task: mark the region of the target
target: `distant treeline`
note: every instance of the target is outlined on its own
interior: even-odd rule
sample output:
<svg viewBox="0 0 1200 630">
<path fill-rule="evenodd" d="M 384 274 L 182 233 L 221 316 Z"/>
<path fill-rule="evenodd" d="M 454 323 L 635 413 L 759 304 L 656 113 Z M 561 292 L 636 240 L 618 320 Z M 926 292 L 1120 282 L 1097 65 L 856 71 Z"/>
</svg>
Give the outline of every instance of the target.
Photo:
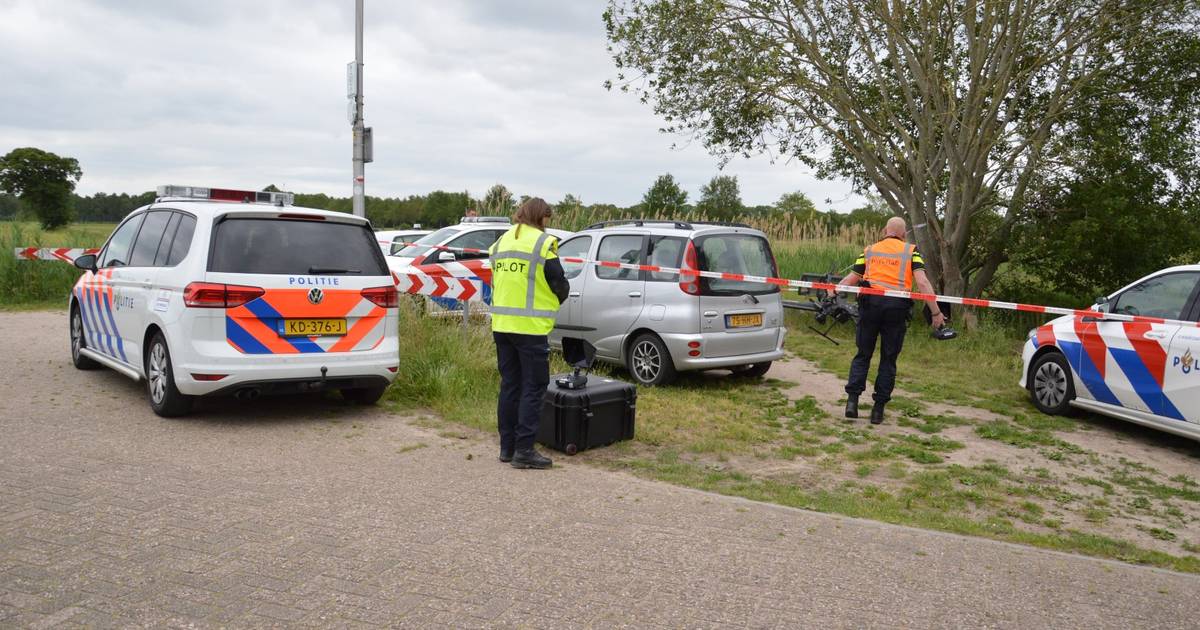
<svg viewBox="0 0 1200 630">
<path fill-rule="evenodd" d="M 510 215 L 524 198 L 498 203 L 494 200 L 473 198 L 468 192 L 434 191 L 424 195 L 411 195 L 403 198 L 367 196 L 366 203 L 368 217 L 377 228 L 408 227 L 418 224 L 428 229 L 457 223 L 469 210 L 476 210 L 483 215 Z M 726 218 L 763 217 L 785 217 L 825 223 L 833 230 L 847 225 L 881 226 L 890 214 L 885 205 L 877 200 L 869 200 L 867 205 L 847 213 L 831 211 L 806 210 L 801 217 L 791 208 L 786 210 L 776 205 L 745 206 L 735 215 Z M 73 195 L 74 220 L 85 222 L 117 222 L 134 209 L 153 202 L 156 193 L 149 191 L 139 194 L 116 193 L 97 193 L 87 196 Z M 662 210 L 647 209 L 641 203 L 623 207 L 611 204 L 583 204 L 569 195 L 555 205 L 562 212 L 570 210 L 574 215 L 595 216 L 598 220 L 611 217 L 644 216 L 664 216 Z M 352 203 L 350 197 L 336 197 L 320 194 L 295 194 L 295 205 L 351 213 Z M 15 196 L 0 193 L 0 220 L 19 218 L 26 215 Z M 713 216 L 700 210 L 693 204 L 683 204 L 677 211 L 666 213 L 681 220 Z"/>
</svg>

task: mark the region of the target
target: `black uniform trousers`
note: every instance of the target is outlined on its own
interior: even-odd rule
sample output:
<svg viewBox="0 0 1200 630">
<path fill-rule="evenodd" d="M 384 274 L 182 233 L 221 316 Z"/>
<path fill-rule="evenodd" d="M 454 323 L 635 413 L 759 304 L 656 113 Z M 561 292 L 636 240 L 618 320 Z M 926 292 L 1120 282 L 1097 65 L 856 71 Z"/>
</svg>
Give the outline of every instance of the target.
<svg viewBox="0 0 1200 630">
<path fill-rule="evenodd" d="M 497 416 L 501 450 L 528 450 L 533 447 L 540 421 L 543 402 L 549 381 L 549 348 L 547 336 L 494 332 L 493 336 L 497 348 L 498 368 L 501 378 Z"/>
<path fill-rule="evenodd" d="M 860 317 L 856 333 L 857 353 L 851 364 L 849 379 L 845 389 L 848 394 L 858 396 L 865 391 L 868 372 L 877 342 L 880 346 L 880 359 L 878 371 L 874 384 L 873 400 L 877 403 L 888 403 L 894 388 L 897 369 L 896 362 L 902 348 L 908 325 L 911 301 L 899 298 L 875 296 L 863 296 L 859 302 Z"/>
</svg>

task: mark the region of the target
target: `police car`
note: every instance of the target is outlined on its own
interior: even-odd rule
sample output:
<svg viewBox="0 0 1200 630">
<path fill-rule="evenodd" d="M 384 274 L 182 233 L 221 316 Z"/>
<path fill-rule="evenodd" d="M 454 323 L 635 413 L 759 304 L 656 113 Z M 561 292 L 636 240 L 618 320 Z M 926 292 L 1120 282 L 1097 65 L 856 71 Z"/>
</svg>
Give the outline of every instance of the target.
<svg viewBox="0 0 1200 630">
<path fill-rule="evenodd" d="M 395 377 L 398 367 L 398 298 L 395 285 L 367 221 L 352 215 L 291 206 L 292 194 L 163 185 L 155 202 L 135 210 L 119 225 L 98 254 L 79 257 L 74 264 L 84 270 L 69 298 L 71 358 L 79 370 L 105 366 L 134 379 L 146 381 L 150 406 L 161 417 L 187 414 L 196 396 L 228 394 L 247 400 L 266 394 L 338 389 L 348 401 L 373 404 Z"/>
<path fill-rule="evenodd" d="M 396 230 L 376 231 L 375 234 L 382 252 L 385 256 L 393 254 L 404 248 L 407 244 L 412 243 L 432 232 L 430 230 L 412 229 L 407 230 Z"/>
<path fill-rule="evenodd" d="M 1023 352 L 1024 368 L 1020 384 L 1028 389 L 1035 405 L 1046 414 L 1062 414 L 1076 407 L 1200 440 L 1200 327 L 1176 323 L 1123 322 L 1094 317 L 1064 316 L 1031 331 Z M 1200 265 L 1171 267 L 1148 276 L 1100 300 L 1091 309 L 1103 312 L 1189 322 L 1200 322 Z"/>
</svg>

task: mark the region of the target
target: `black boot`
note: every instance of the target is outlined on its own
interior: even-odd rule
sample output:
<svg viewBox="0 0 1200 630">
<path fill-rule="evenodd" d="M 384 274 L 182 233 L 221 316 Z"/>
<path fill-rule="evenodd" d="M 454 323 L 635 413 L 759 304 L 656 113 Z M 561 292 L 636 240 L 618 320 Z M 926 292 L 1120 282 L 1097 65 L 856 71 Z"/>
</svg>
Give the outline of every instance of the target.
<svg viewBox="0 0 1200 630">
<path fill-rule="evenodd" d="M 884 417 L 884 403 L 876 402 L 873 407 L 871 412 L 870 421 L 871 424 L 875 425 L 882 424 Z"/>
<path fill-rule="evenodd" d="M 540 454 L 533 448 L 522 450 L 517 450 L 512 459 L 511 464 L 514 468 L 525 469 L 549 469 L 552 465 L 552 460 Z"/>
<path fill-rule="evenodd" d="M 858 418 L 858 402 L 859 398 L 858 395 L 848 395 L 848 397 L 845 409 L 845 418 Z"/>
<path fill-rule="evenodd" d="M 501 447 L 499 456 L 498 458 L 500 462 L 507 463 L 511 462 L 513 460 L 514 452 L 512 448 L 506 449 Z"/>
</svg>

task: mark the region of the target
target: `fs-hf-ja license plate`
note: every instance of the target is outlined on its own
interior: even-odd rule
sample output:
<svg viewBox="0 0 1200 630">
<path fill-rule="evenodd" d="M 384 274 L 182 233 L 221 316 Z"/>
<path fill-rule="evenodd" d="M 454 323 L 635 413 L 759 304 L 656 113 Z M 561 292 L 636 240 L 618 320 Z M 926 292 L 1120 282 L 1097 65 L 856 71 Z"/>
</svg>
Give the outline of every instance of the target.
<svg viewBox="0 0 1200 630">
<path fill-rule="evenodd" d="M 341 336 L 347 333 L 346 319 L 342 318 L 337 319 L 284 319 L 282 335 L 286 337 L 295 336 Z"/>
<path fill-rule="evenodd" d="M 762 325 L 763 317 L 761 313 L 756 313 L 752 314 L 748 314 L 726 315 L 726 324 L 727 328 L 737 328 L 756 327 Z"/>
</svg>

